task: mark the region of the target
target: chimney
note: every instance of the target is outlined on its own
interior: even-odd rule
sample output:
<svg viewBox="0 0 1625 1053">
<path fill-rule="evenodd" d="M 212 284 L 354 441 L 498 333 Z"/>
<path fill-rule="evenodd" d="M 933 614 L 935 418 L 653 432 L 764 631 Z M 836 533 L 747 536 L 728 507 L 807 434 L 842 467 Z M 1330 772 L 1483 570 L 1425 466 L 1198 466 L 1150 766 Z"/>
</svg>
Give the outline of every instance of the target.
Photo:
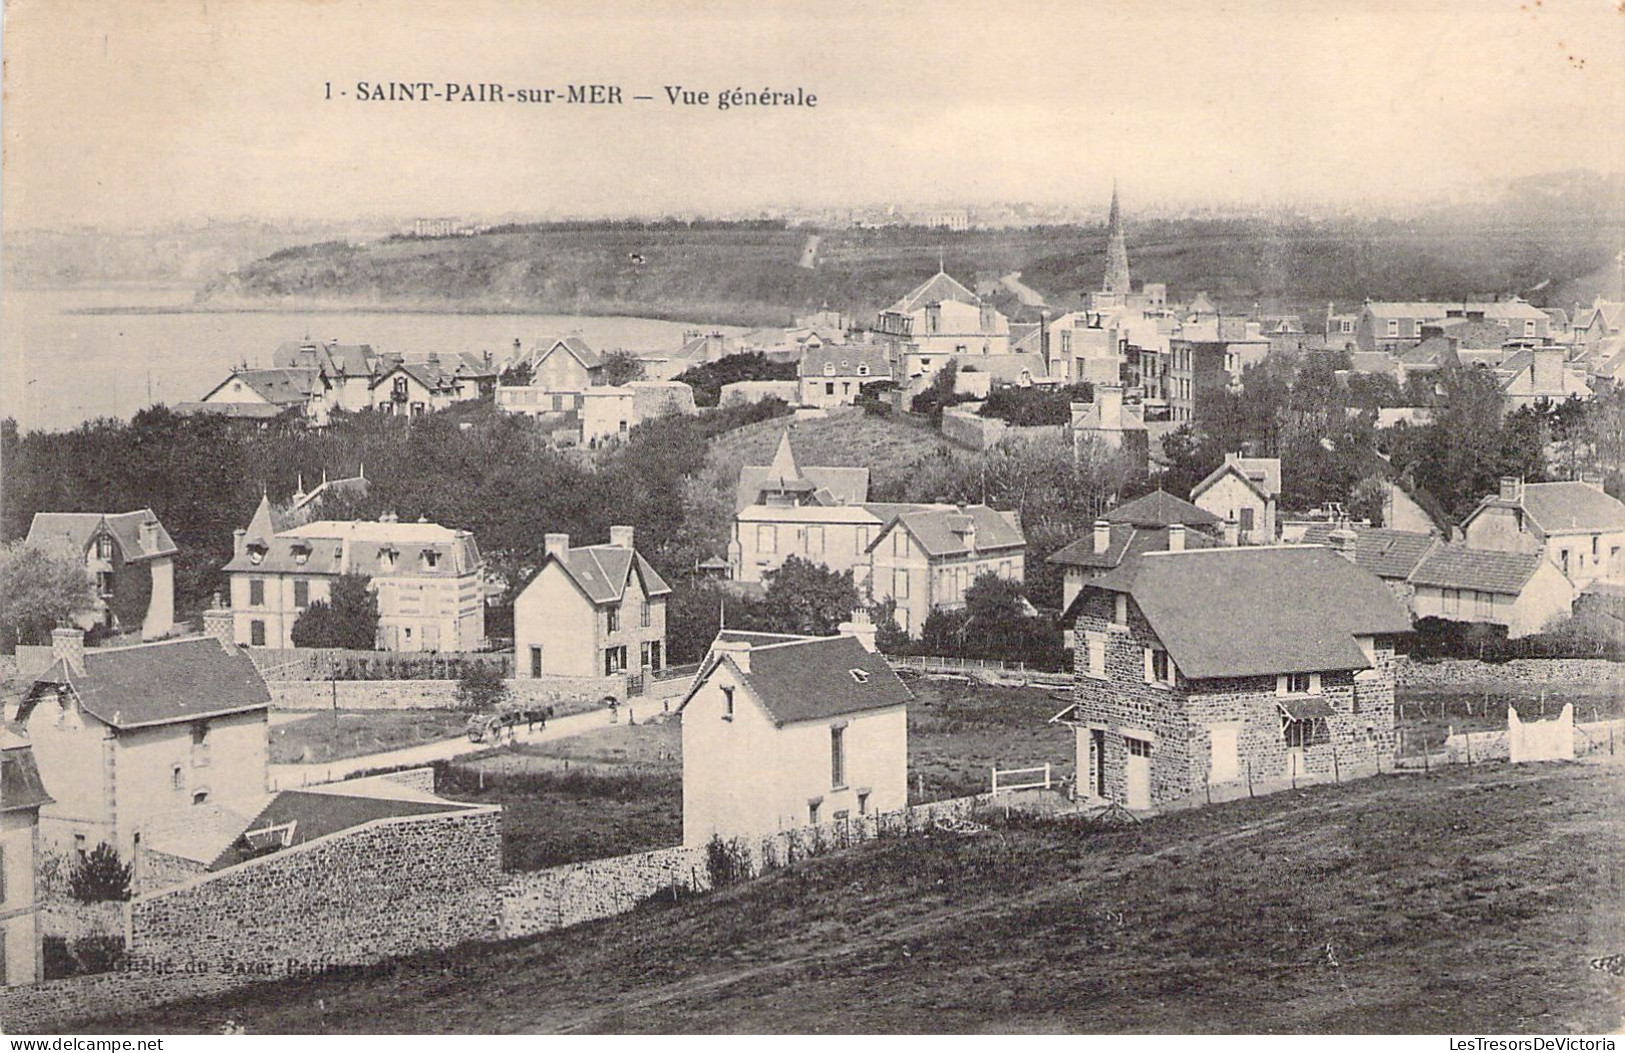
<svg viewBox="0 0 1625 1053">
<path fill-rule="evenodd" d="M 1511 503 L 1521 503 L 1523 495 L 1523 481 L 1521 477 L 1511 476 L 1502 476 L 1499 482 L 1499 496 L 1500 500 Z"/>
<path fill-rule="evenodd" d="M 611 526 L 609 544 L 615 547 L 630 550 L 634 549 L 634 527 L 626 525 Z"/>
<path fill-rule="evenodd" d="M 544 556 L 550 557 L 556 555 L 561 558 L 567 554 L 570 548 L 570 536 L 566 533 L 547 533 L 544 539 Z"/>
<path fill-rule="evenodd" d="M 247 532 L 245 528 L 239 528 L 233 531 L 234 543 L 234 555 L 239 556 L 244 553 L 246 546 L 246 538 Z"/>
<path fill-rule="evenodd" d="M 1560 347 L 1543 347 L 1532 350 L 1531 384 L 1536 393 L 1560 393 L 1563 388 L 1564 350 Z"/>
<path fill-rule="evenodd" d="M 1328 536 L 1329 547 L 1340 556 L 1352 563 L 1356 562 L 1356 548 L 1357 534 L 1345 524 L 1330 532 Z"/>
<path fill-rule="evenodd" d="M 398 514 L 394 512 L 387 512 L 380 515 L 379 522 L 386 524 L 394 524 L 399 522 Z"/>
<path fill-rule="evenodd" d="M 711 655 L 719 657 L 725 654 L 731 657 L 742 672 L 750 673 L 750 655 L 752 647 L 750 643 L 745 641 L 726 641 L 719 639 L 712 644 Z"/>
<path fill-rule="evenodd" d="M 1227 518 L 1223 525 L 1223 535 L 1224 545 L 1228 547 L 1235 547 L 1239 545 L 1239 522 L 1234 518 Z"/>
<path fill-rule="evenodd" d="M 76 627 L 52 629 L 52 661 L 61 660 L 74 674 L 83 675 L 85 671 L 84 662 L 84 631 Z"/>
<path fill-rule="evenodd" d="M 1176 523 L 1168 525 L 1167 552 L 1185 552 L 1185 525 Z"/>
<path fill-rule="evenodd" d="M 1104 519 L 1096 519 L 1093 525 L 1093 551 L 1098 554 L 1106 551 L 1110 544 L 1110 523 Z"/>
<path fill-rule="evenodd" d="M 1122 427 L 1123 388 L 1119 385 L 1108 384 L 1097 387 L 1096 396 L 1099 412 L 1099 428 L 1104 431 L 1119 431 Z"/>
<path fill-rule="evenodd" d="M 154 518 L 141 522 L 140 527 L 140 537 L 142 546 L 146 553 L 150 553 L 158 549 L 158 523 Z"/>
<path fill-rule="evenodd" d="M 202 618 L 203 635 L 213 638 L 226 645 L 235 645 L 234 618 L 233 611 L 224 607 L 221 596 L 217 593 L 214 600 L 214 606 L 204 611 Z"/>
<path fill-rule="evenodd" d="M 867 651 L 876 652 L 877 648 L 876 640 L 877 630 L 866 608 L 859 606 L 852 614 L 850 619 L 839 624 L 838 628 L 841 635 L 855 637 Z"/>
</svg>

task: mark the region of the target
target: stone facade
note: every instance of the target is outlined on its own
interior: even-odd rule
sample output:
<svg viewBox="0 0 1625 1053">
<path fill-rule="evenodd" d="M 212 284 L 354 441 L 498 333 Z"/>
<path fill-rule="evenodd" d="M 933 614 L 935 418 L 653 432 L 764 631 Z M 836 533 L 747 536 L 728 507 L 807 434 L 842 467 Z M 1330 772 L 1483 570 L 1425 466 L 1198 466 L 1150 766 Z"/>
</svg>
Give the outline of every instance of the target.
<svg viewBox="0 0 1625 1053">
<path fill-rule="evenodd" d="M 1291 775 L 1375 770 L 1380 759 L 1391 760 L 1395 750 L 1393 650 L 1391 641 L 1378 640 L 1373 648 L 1375 670 L 1328 670 L 1317 675 L 1318 691 L 1311 696 L 1327 703 L 1333 714 L 1325 719 L 1325 735 L 1292 752 L 1283 734 L 1278 678 L 1274 675 L 1188 680 L 1170 663 L 1172 683 L 1151 681 L 1146 654 L 1162 645 L 1133 601 L 1126 603 L 1126 624 L 1117 624 L 1112 593 L 1086 592 L 1075 625 L 1075 718 L 1079 726 L 1078 785 L 1116 801 L 1129 803 L 1129 738 L 1149 745 L 1149 805 L 1163 805 L 1201 793 L 1205 784 L 1277 779 Z M 1215 735 L 1222 734 L 1236 743 L 1233 772 L 1216 771 Z M 1105 660 L 1091 659 L 1090 648 L 1104 644 Z M 1091 782 L 1092 763 L 1104 766 L 1104 777 Z M 1103 748 L 1103 756 L 1090 761 L 1093 748 Z"/>
<path fill-rule="evenodd" d="M 1446 659 L 1429 662 L 1401 659 L 1397 666 L 1397 678 L 1400 686 L 1444 686 L 1492 682 L 1530 684 L 1612 684 L 1625 694 L 1625 663 L 1601 659 L 1513 659 L 1499 664 L 1470 659 Z"/>
<path fill-rule="evenodd" d="M 268 681 L 273 708 L 288 710 L 329 710 L 335 708 L 348 710 L 459 709 L 456 695 L 458 680 L 403 680 L 399 681 Z M 624 674 L 608 677 L 550 677 L 505 681 L 515 702 L 553 705 L 557 716 L 601 707 L 606 699 L 627 700 L 629 679 Z"/>
</svg>

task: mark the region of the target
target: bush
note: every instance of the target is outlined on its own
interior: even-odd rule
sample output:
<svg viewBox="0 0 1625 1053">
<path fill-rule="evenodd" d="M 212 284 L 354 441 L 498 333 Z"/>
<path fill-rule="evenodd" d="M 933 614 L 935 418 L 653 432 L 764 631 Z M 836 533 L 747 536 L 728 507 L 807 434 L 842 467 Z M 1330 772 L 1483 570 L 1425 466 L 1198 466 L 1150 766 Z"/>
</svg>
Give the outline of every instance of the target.
<svg viewBox="0 0 1625 1053">
<path fill-rule="evenodd" d="M 103 841 L 94 849 L 76 862 L 69 876 L 69 885 L 72 896 L 81 902 L 128 901 L 131 896 L 131 881 L 133 866 L 122 861 L 117 850 Z"/>
<path fill-rule="evenodd" d="M 1407 653 L 1415 660 L 1476 659 L 1491 662 L 1502 662 L 1517 658 L 1600 658 L 1625 662 L 1625 633 L 1618 622 L 1605 614 L 1587 613 L 1555 619 L 1540 633 L 1508 640 L 1506 627 L 1482 623 L 1453 621 L 1435 617 L 1419 618 L 1407 646 Z"/>
<path fill-rule="evenodd" d="M 458 683 L 455 695 L 459 708 L 474 712 L 494 709 L 510 697 L 510 690 L 497 669 L 492 665 L 481 662 L 474 662 L 466 669 Z"/>
<path fill-rule="evenodd" d="M 747 854 L 737 839 L 725 841 L 717 834 L 706 845 L 708 874 L 713 888 L 721 888 L 748 880 L 752 874 Z"/>
</svg>

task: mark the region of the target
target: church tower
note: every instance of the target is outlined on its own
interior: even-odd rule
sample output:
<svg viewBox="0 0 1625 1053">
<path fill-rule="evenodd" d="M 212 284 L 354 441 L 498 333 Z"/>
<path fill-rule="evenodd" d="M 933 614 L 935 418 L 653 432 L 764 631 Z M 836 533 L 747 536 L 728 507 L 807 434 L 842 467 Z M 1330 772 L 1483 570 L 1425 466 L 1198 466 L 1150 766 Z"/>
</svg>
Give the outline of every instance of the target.
<svg viewBox="0 0 1625 1053">
<path fill-rule="evenodd" d="M 1129 266 L 1116 182 L 1114 179 L 1113 191 L 1109 215 L 1107 258 L 1106 267 L 1102 288 L 1102 292 L 1126 295 L 1131 291 Z"/>
</svg>

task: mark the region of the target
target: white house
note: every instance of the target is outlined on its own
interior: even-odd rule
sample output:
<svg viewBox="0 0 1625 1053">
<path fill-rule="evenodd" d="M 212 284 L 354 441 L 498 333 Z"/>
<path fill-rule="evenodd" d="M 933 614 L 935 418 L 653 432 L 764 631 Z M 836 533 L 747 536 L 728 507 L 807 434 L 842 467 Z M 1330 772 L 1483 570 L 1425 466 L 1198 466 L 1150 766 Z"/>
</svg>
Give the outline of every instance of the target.
<svg viewBox="0 0 1625 1053">
<path fill-rule="evenodd" d="M 517 672 L 519 677 L 612 675 L 624 672 L 657 671 L 665 665 L 666 600 L 672 589 L 634 548 L 634 529 L 629 526 L 612 526 L 608 544 L 571 548 L 569 534 L 546 534 L 544 565 L 515 600 L 514 614 Z"/>
<path fill-rule="evenodd" d="M 1409 577 L 1412 611 L 1417 618 L 1435 617 L 1456 621 L 1506 625 L 1509 639 L 1539 633 L 1553 619 L 1569 614 L 1578 591 L 1556 566 L 1536 552 L 1511 552 L 1479 549 L 1436 543 Z"/>
<path fill-rule="evenodd" d="M 818 638 L 725 631 L 720 634 L 682 704 L 684 844 L 700 846 L 714 837 L 746 837 L 899 809 L 907 804 L 907 704 L 912 696 L 884 659 L 853 635 Z"/>
<path fill-rule="evenodd" d="M 1517 552 L 1540 552 L 1572 581 L 1578 590 L 1596 581 L 1625 585 L 1625 504 L 1607 494 L 1599 481 L 1528 483 L 1517 477 L 1503 477 L 1497 494 L 1484 498 L 1462 525 L 1467 547 Z"/>
<path fill-rule="evenodd" d="M 1228 453 L 1223 464 L 1193 488 L 1190 499 L 1195 505 L 1236 526 L 1239 544 L 1274 544 L 1277 538 L 1277 509 L 1281 486 L 1281 466 L 1279 458 L 1252 458 Z"/>
</svg>

